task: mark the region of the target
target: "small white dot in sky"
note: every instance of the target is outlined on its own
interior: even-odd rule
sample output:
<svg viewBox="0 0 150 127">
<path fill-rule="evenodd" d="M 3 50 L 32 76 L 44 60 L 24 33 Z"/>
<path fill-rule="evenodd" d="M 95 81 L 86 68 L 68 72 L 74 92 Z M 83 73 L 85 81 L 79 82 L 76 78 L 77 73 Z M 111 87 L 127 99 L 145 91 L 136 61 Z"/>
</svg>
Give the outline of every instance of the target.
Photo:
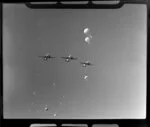
<svg viewBox="0 0 150 127">
<path fill-rule="evenodd" d="M 48 111 L 48 108 L 46 106 L 45 111 Z"/>
<path fill-rule="evenodd" d="M 52 115 L 54 116 L 55 117 L 56 117 L 56 113 Z"/>
<path fill-rule="evenodd" d="M 84 34 L 88 34 L 90 31 L 90 29 L 89 28 L 85 28 L 84 30 Z"/>
<path fill-rule="evenodd" d="M 84 76 L 84 79 L 87 80 L 88 76 Z"/>
<path fill-rule="evenodd" d="M 85 42 L 88 44 L 90 44 L 91 40 L 91 38 L 89 37 L 85 37 Z"/>
<path fill-rule="evenodd" d="M 44 110 L 47 111 L 48 111 L 48 108 L 46 104 Z"/>
</svg>

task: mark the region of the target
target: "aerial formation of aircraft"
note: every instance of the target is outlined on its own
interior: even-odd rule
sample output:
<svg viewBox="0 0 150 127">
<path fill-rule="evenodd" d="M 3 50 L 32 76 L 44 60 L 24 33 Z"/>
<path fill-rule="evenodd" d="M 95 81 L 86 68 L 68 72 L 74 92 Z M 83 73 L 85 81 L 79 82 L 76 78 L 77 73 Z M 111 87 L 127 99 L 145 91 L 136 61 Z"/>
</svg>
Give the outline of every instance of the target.
<svg viewBox="0 0 150 127">
<path fill-rule="evenodd" d="M 55 57 L 50 55 L 50 53 L 45 54 L 47 55 L 41 56 L 37 56 L 43 59 L 45 61 L 49 60 L 50 59 L 57 58 Z"/>
<path fill-rule="evenodd" d="M 65 59 L 66 62 L 70 62 L 72 60 L 77 60 L 77 57 L 72 57 L 74 56 L 70 55 L 65 57 L 61 57 L 59 58 Z"/>
<path fill-rule="evenodd" d="M 69 62 L 73 60 L 78 60 L 78 58 L 76 57 L 74 57 L 71 55 L 67 56 L 59 57 L 66 60 L 65 61 L 65 62 Z M 37 56 L 43 59 L 45 61 L 49 60 L 50 59 L 57 58 L 51 55 L 50 54 L 50 53 L 45 54 L 47 55 L 41 56 Z M 83 67 L 85 67 L 93 65 L 91 62 L 87 61 L 83 62 L 80 62 L 80 65 L 81 63 Z"/>
<path fill-rule="evenodd" d="M 87 61 L 83 62 L 80 62 L 80 65 L 81 63 L 83 67 L 85 67 L 93 65 L 91 62 Z"/>
</svg>

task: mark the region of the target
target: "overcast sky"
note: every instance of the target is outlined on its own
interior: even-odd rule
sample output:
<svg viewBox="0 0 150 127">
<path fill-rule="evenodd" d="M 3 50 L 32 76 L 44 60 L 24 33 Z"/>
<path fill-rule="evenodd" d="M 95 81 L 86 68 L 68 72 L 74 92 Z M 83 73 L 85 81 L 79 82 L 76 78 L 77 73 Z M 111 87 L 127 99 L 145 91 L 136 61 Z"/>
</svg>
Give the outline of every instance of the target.
<svg viewBox="0 0 150 127">
<path fill-rule="evenodd" d="M 146 5 L 125 5 L 120 9 L 100 10 L 96 9 L 86 10 L 55 9 L 49 10 L 32 10 L 21 4 L 15 5 L 7 5 L 9 4 L 3 6 L 3 29 L 4 81 L 4 117 L 7 118 L 83 118 L 98 119 L 121 118 L 144 118 L 146 113 L 146 40 Z M 48 52 L 57 58 L 44 62 L 36 56 L 44 55 Z M 83 32 L 85 28 L 89 28 L 92 36 L 90 43 L 86 43 L 84 40 L 86 36 Z M 69 54 L 79 58 L 78 59 L 67 63 L 59 57 L 70 55 Z M 81 66 L 80 61 L 85 61 L 87 60 L 92 62 L 93 66 L 83 67 Z M 84 79 L 85 75 L 88 78 Z"/>
</svg>

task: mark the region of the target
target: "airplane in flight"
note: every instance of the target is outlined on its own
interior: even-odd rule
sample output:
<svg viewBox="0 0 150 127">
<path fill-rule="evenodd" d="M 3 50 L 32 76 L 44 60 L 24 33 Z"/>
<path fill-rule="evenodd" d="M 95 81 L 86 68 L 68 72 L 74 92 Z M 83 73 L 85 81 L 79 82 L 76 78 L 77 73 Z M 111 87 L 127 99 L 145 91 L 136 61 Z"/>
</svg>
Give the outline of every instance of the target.
<svg viewBox="0 0 150 127">
<path fill-rule="evenodd" d="M 50 53 L 45 54 L 47 55 L 41 56 L 37 56 L 43 59 L 44 61 L 48 61 L 46 60 L 57 58 L 55 57 L 50 55 Z"/>
<path fill-rule="evenodd" d="M 72 55 L 68 55 L 70 56 L 62 57 L 60 58 L 65 59 L 66 62 L 70 62 L 72 60 L 77 60 L 77 57 L 73 57 Z"/>
<path fill-rule="evenodd" d="M 83 67 L 85 67 L 93 65 L 91 62 L 87 61 L 83 62 L 80 62 L 80 65 L 81 63 Z"/>
</svg>

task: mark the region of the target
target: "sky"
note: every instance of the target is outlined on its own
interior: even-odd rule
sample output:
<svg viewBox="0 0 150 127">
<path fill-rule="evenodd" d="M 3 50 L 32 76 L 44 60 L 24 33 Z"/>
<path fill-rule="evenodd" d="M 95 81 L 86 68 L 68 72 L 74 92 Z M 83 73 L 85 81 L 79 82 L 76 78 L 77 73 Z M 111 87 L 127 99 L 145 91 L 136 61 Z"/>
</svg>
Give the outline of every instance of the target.
<svg viewBox="0 0 150 127">
<path fill-rule="evenodd" d="M 4 118 L 18 118 L 63 119 L 108 119 L 145 118 L 146 114 L 146 47 L 147 43 L 146 20 L 146 5 L 125 5 L 119 9 L 100 10 L 96 9 L 71 9 L 55 9 L 37 10 L 27 8 L 24 4 L 3 4 L 3 74 L 4 80 L 3 84 Z M 38 56 L 46 55 L 44 54 L 49 53 L 57 58 L 43 62 Z M 70 54 L 79 59 L 67 62 L 59 57 L 67 56 Z M 79 62 L 89 61 L 94 65 L 90 66 L 84 67 Z M 89 34 L 84 33 L 85 28 L 89 28 Z M 85 41 L 85 37 L 89 37 L 88 43 Z"/>
</svg>

